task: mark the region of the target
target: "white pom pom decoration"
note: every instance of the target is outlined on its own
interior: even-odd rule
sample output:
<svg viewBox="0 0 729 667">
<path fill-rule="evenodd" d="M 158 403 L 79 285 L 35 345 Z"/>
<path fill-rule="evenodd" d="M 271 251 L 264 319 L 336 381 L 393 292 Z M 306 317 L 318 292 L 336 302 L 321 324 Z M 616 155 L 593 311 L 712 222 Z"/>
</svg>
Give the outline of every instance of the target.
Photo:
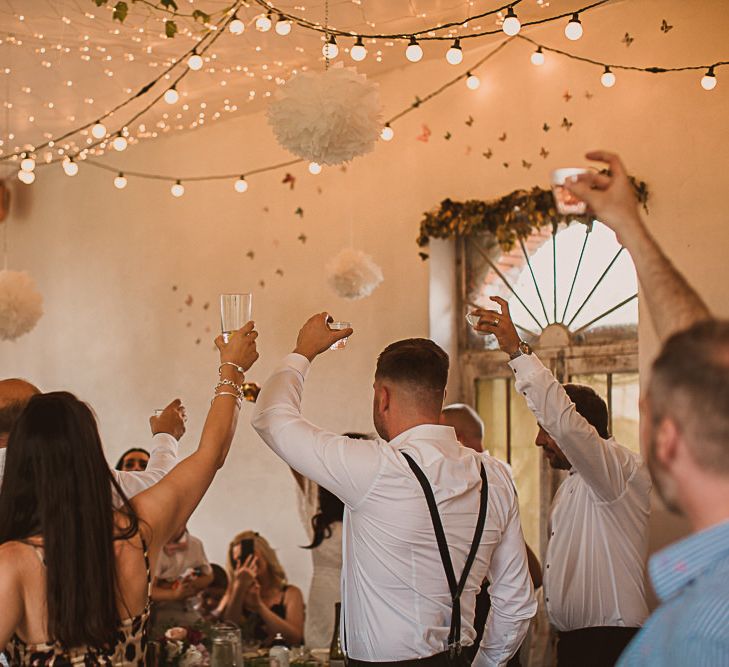
<svg viewBox="0 0 729 667">
<path fill-rule="evenodd" d="M 280 145 L 295 155 L 305 160 L 323 165 L 338 165 L 372 151 L 381 131 L 382 125 L 381 117 L 382 109 L 378 85 L 370 82 L 353 68 L 334 66 L 323 72 L 302 72 L 290 79 L 283 89 L 279 90 L 267 110 L 268 120 Z"/>
<path fill-rule="evenodd" d="M 352 300 L 364 298 L 370 295 L 380 284 L 383 280 L 383 274 L 381 269 L 370 256 L 361 251 L 350 248 L 345 248 L 332 259 L 326 266 L 327 282 L 340 297 Z"/>
<path fill-rule="evenodd" d="M 29 332 L 33 329 L 43 313 L 42 304 L 43 299 L 30 275 L 26 272 L 0 270 L 0 340 L 14 340 Z"/>
</svg>

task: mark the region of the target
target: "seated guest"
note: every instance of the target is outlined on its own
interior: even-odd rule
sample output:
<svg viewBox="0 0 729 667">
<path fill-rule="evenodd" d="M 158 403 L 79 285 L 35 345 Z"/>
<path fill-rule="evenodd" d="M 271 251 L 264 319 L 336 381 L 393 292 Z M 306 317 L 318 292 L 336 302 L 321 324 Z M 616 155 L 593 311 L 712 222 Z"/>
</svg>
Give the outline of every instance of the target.
<svg viewBox="0 0 729 667">
<path fill-rule="evenodd" d="M 140 448 L 131 448 L 122 454 L 117 463 L 115 469 L 120 471 L 141 472 L 145 471 L 149 463 L 150 455 L 147 450 Z"/>
<path fill-rule="evenodd" d="M 648 524 L 651 484 L 649 474 L 640 457 L 615 441 L 608 432 L 608 411 L 605 403 L 591 387 L 572 384 L 562 385 L 521 340 L 511 319 L 507 302 L 499 297 L 492 297 L 502 310 L 478 310 L 480 317 L 476 330 L 495 335 L 501 349 L 510 356 L 509 365 L 515 374 L 517 391 L 523 395 L 540 428 L 534 444 L 543 450 L 552 468 L 571 472 L 554 497 L 550 516 L 550 535 L 545 559 L 544 592 L 548 618 L 558 632 L 558 667 L 576 667 L 588 664 L 594 667 L 611 667 L 648 616 L 644 582 L 648 542 Z"/>
<path fill-rule="evenodd" d="M 234 432 L 241 401 L 243 374 L 257 359 L 253 322 L 248 324 L 224 343 L 221 335 L 215 340 L 220 350 L 221 378 L 231 383 L 217 385 L 197 449 L 159 482 L 129 501 L 107 465 L 92 409 L 66 391 L 31 396 L 15 424 L 8 440 L 5 476 L 0 494 L 0 650 L 7 650 L 14 666 L 77 664 L 140 665 L 144 659 L 149 613 L 149 592 L 161 550 L 197 506 L 227 456 Z M 112 487 L 122 503 L 115 510 Z"/>
<path fill-rule="evenodd" d="M 199 603 L 196 609 L 203 619 L 206 621 L 212 622 L 220 620 L 220 606 L 228 587 L 229 582 L 228 577 L 223 567 L 215 563 L 211 563 L 211 567 L 213 579 L 207 587 L 201 591 L 199 598 Z"/>
<path fill-rule="evenodd" d="M 269 645 L 277 633 L 281 633 L 289 645 L 299 645 L 303 643 L 305 618 L 303 595 L 298 587 L 286 584 L 286 575 L 274 551 L 266 540 L 256 532 L 246 531 L 237 535 L 229 545 L 228 556 L 229 588 L 222 603 L 224 607 L 223 618 L 249 629 L 248 637 Z M 252 539 L 253 553 L 244 559 L 242 542 Z"/>
<path fill-rule="evenodd" d="M 729 321 L 714 321 L 705 303 L 665 256 L 643 221 L 624 166 L 616 155 L 598 151 L 586 157 L 608 163 L 610 175 L 581 177 L 566 187 L 590 206 L 600 220 L 612 229 L 632 256 L 642 288 L 641 295 L 663 347 L 652 367 L 641 409 L 641 444 L 659 494 L 669 509 L 685 515 L 694 533 L 651 557 L 649 566 L 652 582 L 661 604 L 620 658 L 619 667 L 676 667 L 707 665 L 722 667 L 729 663 Z"/>
<path fill-rule="evenodd" d="M 151 593 L 151 597 L 154 603 L 152 607 L 152 638 L 162 638 L 166 629 L 175 626 L 189 626 L 201 620 L 201 616 L 194 608 L 199 593 L 212 583 L 213 579 L 212 569 L 204 551 L 202 542 L 189 534 L 185 526 L 164 546 L 160 555 Z"/>
<path fill-rule="evenodd" d="M 328 647 L 333 634 L 335 605 L 341 600 L 340 585 L 342 554 L 342 525 L 344 505 L 335 495 L 292 470 L 297 483 L 300 499 L 300 513 L 311 542 L 306 548 L 312 551 L 313 570 L 306 607 L 306 617 L 304 633 L 307 646 L 314 648 Z M 348 432 L 343 435 L 353 439 L 369 439 L 366 434 Z"/>
<path fill-rule="evenodd" d="M 380 354 L 375 372 L 373 417 L 380 439 L 360 442 L 319 428 L 300 415 L 305 379 L 313 360 L 341 338 L 353 335 L 352 329 L 330 330 L 327 312 L 311 317 L 300 330 L 294 353 L 287 356 L 264 385 L 258 397 L 252 423 L 267 445 L 296 471 L 332 492 L 344 502 L 342 599 L 343 641 L 351 667 L 366 667 L 367 663 L 430 659 L 427 664 L 446 664 L 452 651 L 461 661 L 476 637 L 473 622 L 476 595 L 486 575 L 491 583 L 492 608 L 477 659 L 479 665 L 503 664 L 518 649 L 536 609 L 514 490 L 506 467 L 491 457 L 482 457 L 459 444 L 452 428 L 439 425 L 448 371 L 448 355 L 430 340 L 412 339 L 394 342 Z"/>
</svg>

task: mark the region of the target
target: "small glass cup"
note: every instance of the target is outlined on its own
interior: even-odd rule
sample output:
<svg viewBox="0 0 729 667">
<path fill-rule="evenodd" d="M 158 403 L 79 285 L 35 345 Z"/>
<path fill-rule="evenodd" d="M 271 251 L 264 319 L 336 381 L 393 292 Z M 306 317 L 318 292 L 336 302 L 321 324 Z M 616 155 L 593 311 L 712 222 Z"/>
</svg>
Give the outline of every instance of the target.
<svg viewBox="0 0 729 667">
<path fill-rule="evenodd" d="M 223 336 L 224 342 L 228 342 L 230 337 L 233 332 L 239 329 L 252 319 L 252 294 L 248 293 L 240 294 L 220 294 L 221 321 L 221 329 Z"/>
<path fill-rule="evenodd" d="M 561 168 L 553 171 L 551 175 L 551 180 L 553 195 L 558 212 L 562 215 L 584 215 L 587 210 L 587 204 L 571 193 L 564 185 L 567 180 L 575 176 L 592 172 L 589 168 Z"/>
<path fill-rule="evenodd" d="M 465 317 L 468 323 L 471 327 L 476 328 L 480 320 L 480 316 L 476 313 L 471 312 L 467 313 Z"/>
<path fill-rule="evenodd" d="M 339 322 L 330 322 L 328 325 L 331 330 L 343 330 L 347 329 L 351 327 L 351 322 L 337 321 Z M 348 338 L 348 336 L 337 341 L 330 346 L 330 350 L 336 350 L 343 349 L 346 345 Z"/>
</svg>

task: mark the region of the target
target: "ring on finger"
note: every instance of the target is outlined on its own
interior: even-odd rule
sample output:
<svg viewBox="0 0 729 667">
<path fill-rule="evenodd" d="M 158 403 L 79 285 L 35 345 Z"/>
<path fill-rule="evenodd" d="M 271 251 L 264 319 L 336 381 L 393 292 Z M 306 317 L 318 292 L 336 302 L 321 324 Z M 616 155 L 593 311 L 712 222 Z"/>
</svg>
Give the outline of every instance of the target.
<svg viewBox="0 0 729 667">
<path fill-rule="evenodd" d="M 501 319 L 497 318 L 493 321 L 493 326 L 498 326 L 500 322 L 500 320 Z"/>
</svg>

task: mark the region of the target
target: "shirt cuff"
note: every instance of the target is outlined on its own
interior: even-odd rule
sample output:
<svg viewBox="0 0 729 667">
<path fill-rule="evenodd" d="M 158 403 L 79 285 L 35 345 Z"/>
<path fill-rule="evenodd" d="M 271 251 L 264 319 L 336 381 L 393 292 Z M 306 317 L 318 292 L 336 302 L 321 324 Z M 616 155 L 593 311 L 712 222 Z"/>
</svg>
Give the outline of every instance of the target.
<svg viewBox="0 0 729 667">
<path fill-rule="evenodd" d="M 177 456 L 179 447 L 179 443 L 173 436 L 165 432 L 161 432 L 153 435 L 152 442 L 153 444 L 152 449 L 161 446 L 166 446 L 172 448 L 173 452 Z"/>
<path fill-rule="evenodd" d="M 514 359 L 507 362 L 519 379 L 524 379 L 543 368 L 544 366 L 537 356 L 533 354 L 521 354 Z"/>
<path fill-rule="evenodd" d="M 290 368 L 299 372 L 304 379 L 305 379 L 311 366 L 311 362 L 304 356 L 298 353 L 289 353 L 283 360 L 281 364 L 281 368 Z"/>
</svg>

